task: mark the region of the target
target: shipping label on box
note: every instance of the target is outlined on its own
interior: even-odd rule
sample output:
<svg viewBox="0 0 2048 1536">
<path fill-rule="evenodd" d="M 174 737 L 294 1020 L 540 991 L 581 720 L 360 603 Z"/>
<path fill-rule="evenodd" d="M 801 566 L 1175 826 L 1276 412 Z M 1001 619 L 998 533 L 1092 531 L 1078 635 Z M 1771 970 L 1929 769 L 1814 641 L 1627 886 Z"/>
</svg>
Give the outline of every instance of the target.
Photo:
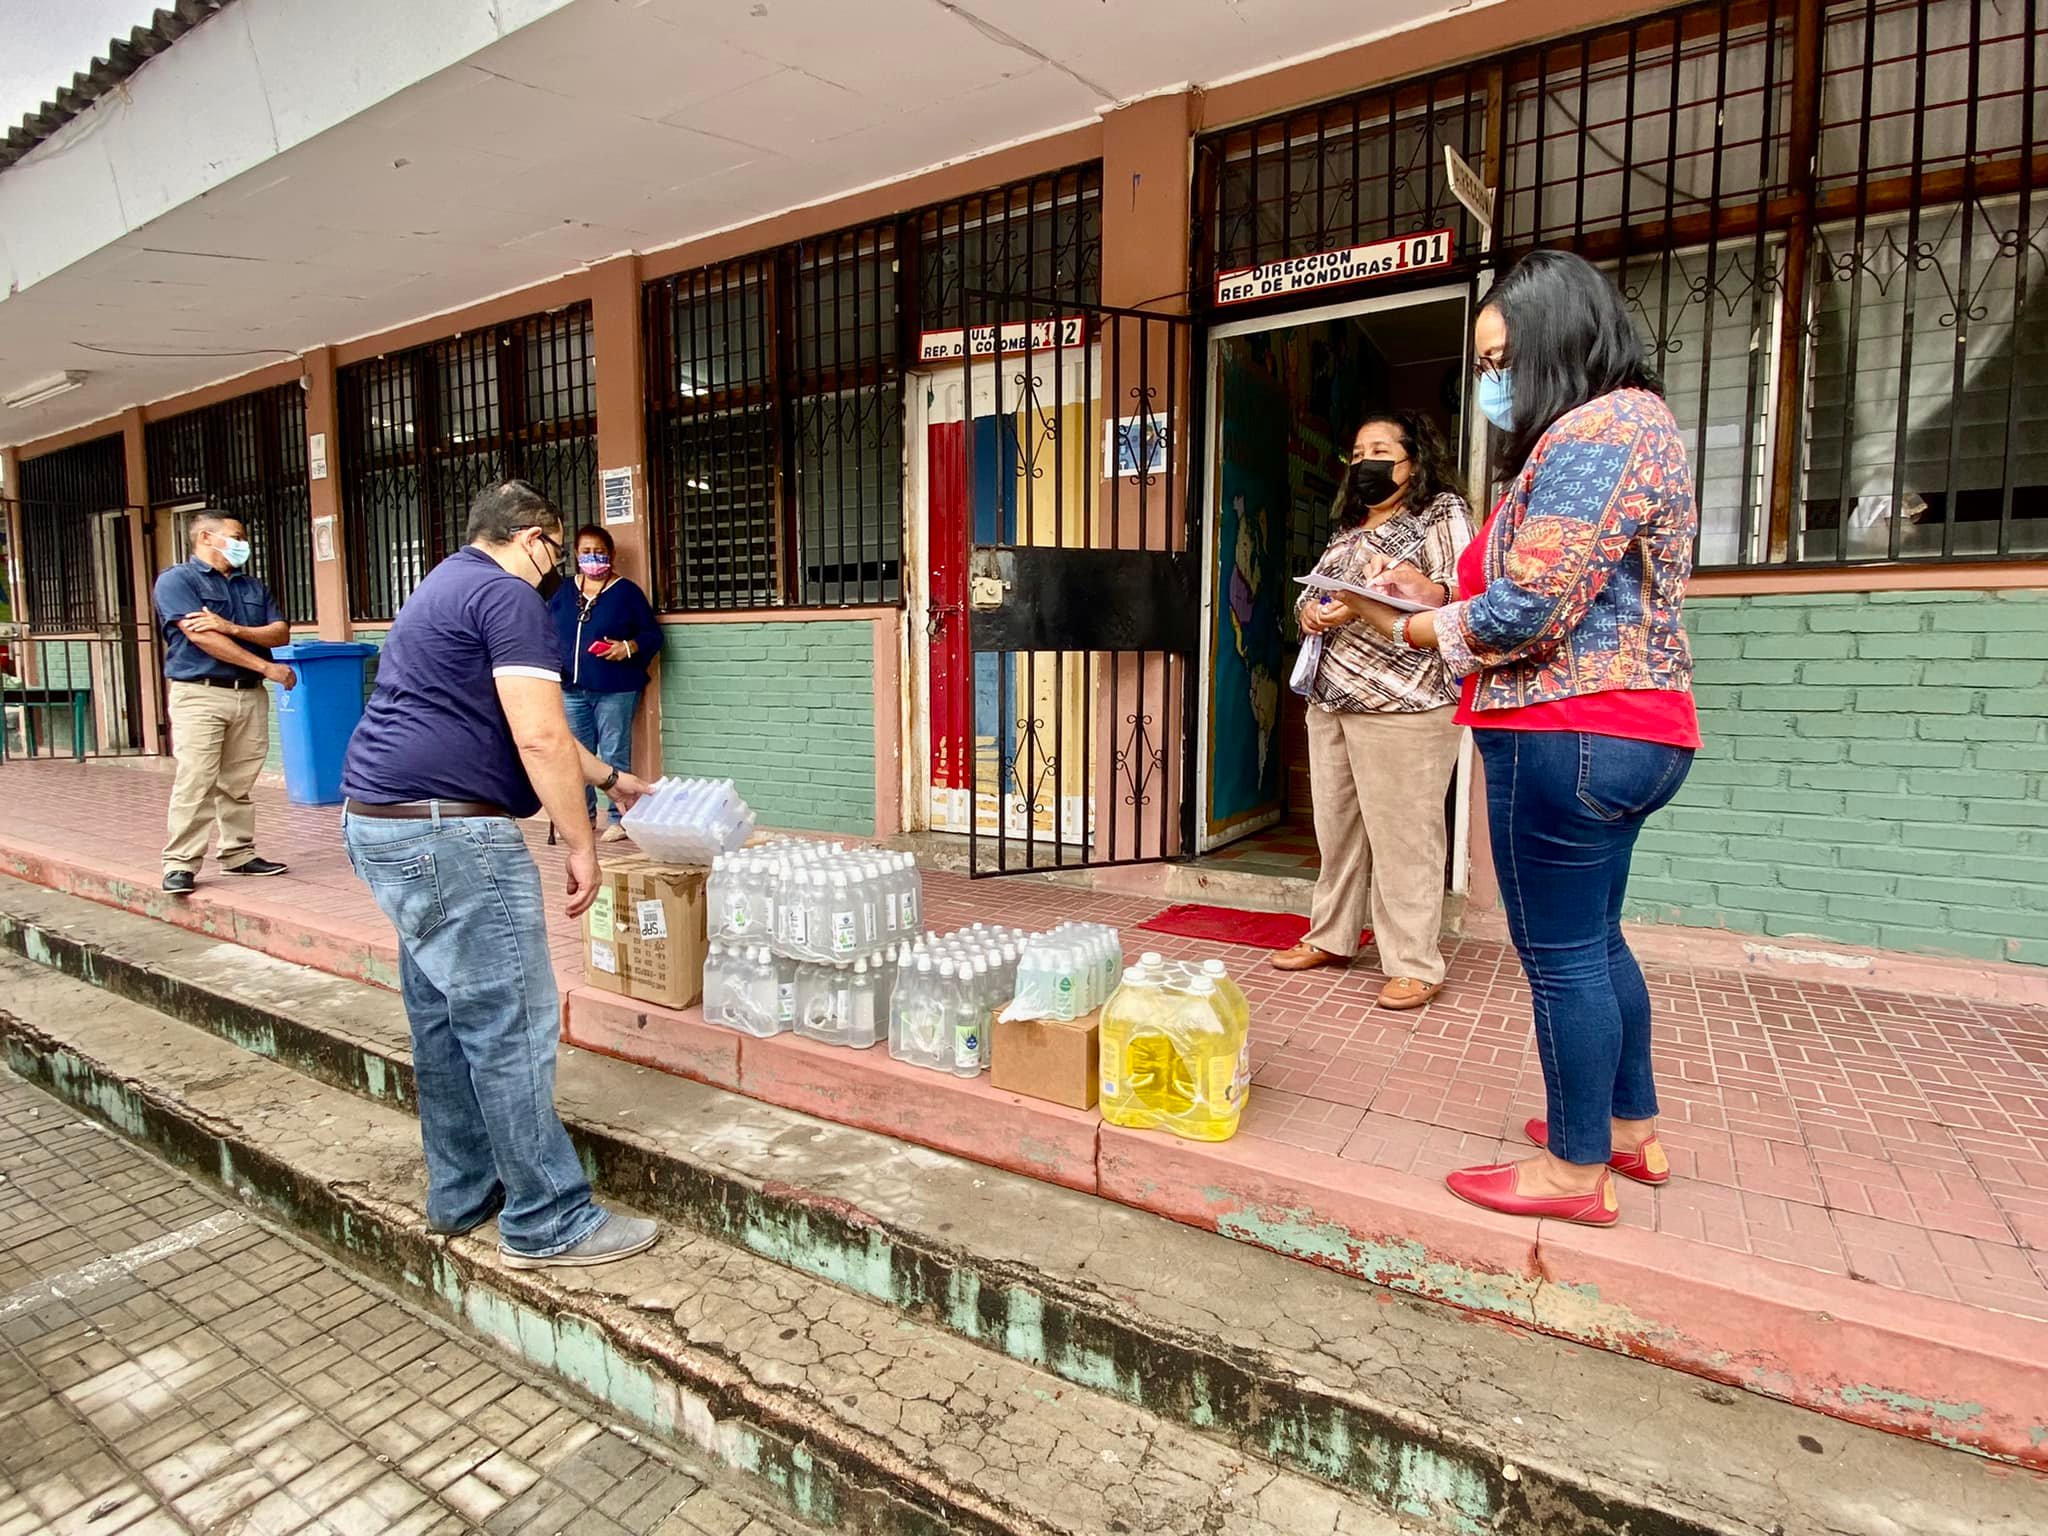
<svg viewBox="0 0 2048 1536">
<path fill-rule="evenodd" d="M 702 868 L 658 865 L 644 858 L 629 858 L 603 866 L 601 889 L 586 918 L 586 984 L 661 1006 L 684 1008 L 700 1000 L 707 941 L 705 886 L 708 872 Z"/>
</svg>

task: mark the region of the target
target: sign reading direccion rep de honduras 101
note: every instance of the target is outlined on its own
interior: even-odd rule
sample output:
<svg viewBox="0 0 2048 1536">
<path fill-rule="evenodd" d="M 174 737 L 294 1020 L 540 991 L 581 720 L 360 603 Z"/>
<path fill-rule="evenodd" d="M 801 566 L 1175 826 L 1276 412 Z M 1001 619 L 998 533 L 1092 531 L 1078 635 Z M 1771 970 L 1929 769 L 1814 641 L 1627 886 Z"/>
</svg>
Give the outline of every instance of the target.
<svg viewBox="0 0 2048 1536">
<path fill-rule="evenodd" d="M 1217 304 L 1244 302 L 1372 279 L 1396 277 L 1412 272 L 1450 265 L 1454 241 L 1449 228 L 1278 261 L 1219 275 L 1216 285 Z"/>
<path fill-rule="evenodd" d="M 1082 317 L 1066 317 L 1052 320 L 1006 323 L 1000 327 L 984 326 L 927 331 L 920 335 L 919 360 L 925 362 L 959 360 L 966 356 L 993 357 L 999 350 L 1005 355 L 1078 347 L 1087 340 L 1087 324 Z"/>
</svg>

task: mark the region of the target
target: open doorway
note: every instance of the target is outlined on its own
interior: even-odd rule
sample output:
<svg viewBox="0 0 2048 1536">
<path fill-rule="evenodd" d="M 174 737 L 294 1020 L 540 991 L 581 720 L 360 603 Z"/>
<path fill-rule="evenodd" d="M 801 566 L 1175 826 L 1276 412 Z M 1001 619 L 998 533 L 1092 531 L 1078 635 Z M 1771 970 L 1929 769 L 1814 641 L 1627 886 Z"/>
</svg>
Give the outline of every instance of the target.
<svg viewBox="0 0 2048 1536">
<path fill-rule="evenodd" d="M 1292 616 L 1297 577 L 1312 569 L 1332 533 L 1335 494 L 1357 426 L 1373 412 L 1407 408 L 1431 415 L 1453 445 L 1469 440 L 1466 401 L 1470 290 L 1462 285 L 1220 326 L 1210 331 L 1210 497 L 1205 683 L 1197 827 L 1200 849 L 1247 873 L 1313 878 L 1318 868 L 1308 777 L 1306 702 L 1286 686 L 1300 644 Z M 1462 823 L 1465 770 L 1461 768 L 1447 813 Z M 1463 886 L 1459 856 L 1449 884 Z"/>
</svg>

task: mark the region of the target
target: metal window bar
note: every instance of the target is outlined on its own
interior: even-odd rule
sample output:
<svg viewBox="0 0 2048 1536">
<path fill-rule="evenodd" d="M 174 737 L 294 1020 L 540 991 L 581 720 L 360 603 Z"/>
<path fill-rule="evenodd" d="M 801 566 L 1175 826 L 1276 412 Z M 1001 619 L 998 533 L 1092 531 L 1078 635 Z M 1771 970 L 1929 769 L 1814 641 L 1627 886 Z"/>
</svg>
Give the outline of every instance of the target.
<svg viewBox="0 0 2048 1536">
<path fill-rule="evenodd" d="M 99 514 L 124 508 L 128 505 L 124 439 L 116 433 L 22 461 L 19 468 L 22 539 L 21 564 L 27 591 L 29 621 L 36 632 L 53 634 L 89 630 L 114 620 L 96 577 L 88 523 Z"/>
<path fill-rule="evenodd" d="M 340 464 L 353 617 L 360 621 L 387 622 L 431 567 L 464 542 L 469 504 L 478 491 L 503 478 L 525 478 L 559 507 L 570 528 L 595 517 L 598 504 L 595 405 L 590 305 L 583 303 L 447 338 L 340 370 Z"/>
<path fill-rule="evenodd" d="M 687 610 L 896 603 L 902 600 L 902 376 L 917 331 L 983 325 L 1028 300 L 1080 306 L 1098 298 L 1101 266 L 1101 168 L 1089 164 L 869 224 L 649 283 L 643 289 L 650 497 L 660 561 L 657 582 L 664 607 Z"/>
<path fill-rule="evenodd" d="M 1288 258 L 1449 226 L 1453 230 L 1462 269 L 1477 268 L 1477 233 L 1442 181 L 1443 150 L 1447 145 L 1476 166 L 1485 159 L 1485 71 L 1471 66 L 1208 136 L 1197 147 L 1204 216 L 1197 285 L 1207 295 L 1217 275 Z"/>
<path fill-rule="evenodd" d="M 1563 246 L 1610 266 L 1666 373 L 1703 489 L 1702 563 L 1711 566 L 1880 560 L 2040 558 L 2048 542 L 2048 403 L 2024 383 L 2025 359 L 2048 345 L 2048 251 L 2034 197 L 2044 172 L 2042 68 L 2048 56 L 2038 0 L 1714 0 L 1511 51 L 1497 58 L 1206 136 L 1197 147 L 1201 302 L 1216 273 L 1331 248 L 1438 216 L 1459 231 L 1460 271 L 1481 265 L 1433 162 L 1446 138 L 1479 165 L 1487 110 L 1500 121 L 1495 265 L 1504 266 L 1538 244 Z M 1411 168 L 1411 206 L 1399 206 L 1398 163 Z M 1406 114 L 1426 122 L 1404 152 Z"/>
<path fill-rule="evenodd" d="M 144 432 L 150 503 L 156 510 L 196 502 L 241 520 L 252 544 L 251 568 L 267 584 L 291 624 L 311 624 L 316 616 L 304 390 L 295 381 L 148 424 Z"/>
</svg>

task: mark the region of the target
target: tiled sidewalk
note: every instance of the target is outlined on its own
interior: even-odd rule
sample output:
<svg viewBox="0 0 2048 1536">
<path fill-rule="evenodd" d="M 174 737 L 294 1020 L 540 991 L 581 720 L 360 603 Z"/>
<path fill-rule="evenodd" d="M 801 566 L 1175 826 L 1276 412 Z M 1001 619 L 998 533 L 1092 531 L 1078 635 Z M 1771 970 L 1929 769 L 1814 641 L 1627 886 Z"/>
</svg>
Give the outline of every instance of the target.
<svg viewBox="0 0 2048 1536">
<path fill-rule="evenodd" d="M 586 1536 L 789 1536 L 812 1528 L 731 1502 L 746 1495 L 613 1432 L 583 1407 L 522 1379 L 456 1331 L 402 1308 L 136 1149 L 0 1070 L 0 1353 L 0 1536 L 85 1532 L 100 1536 L 187 1536 L 195 1530 L 267 1536 L 511 1536 L 554 1531 Z"/>
<path fill-rule="evenodd" d="M 1671 1236 L 1978 1307 L 2048 1319 L 2048 1011 L 1784 980 L 1740 972 L 1654 971 L 1665 1135 L 1677 1176 L 1663 1191 L 1623 1188 L 1624 1221 Z M 1471 939 L 1456 947 L 1445 998 L 1419 1015 L 1380 1014 L 1370 1005 L 1382 979 L 1369 968 L 1281 977 L 1244 949 L 1225 953 L 1252 1000 L 1257 1090 L 1242 1133 L 1329 1156 L 1367 1182 L 1378 1168 L 1433 1177 L 1460 1165 L 1516 1155 L 1524 1119 L 1543 1110 L 1541 1076 L 1529 1033 L 1527 990 L 1511 951 Z M 153 888 L 168 779 L 150 765 L 13 764 L 0 769 L 0 855 L 26 847 Z M 388 948 L 390 935 L 342 857 L 334 811 L 294 808 L 265 788 L 259 822 L 262 851 L 292 864 L 290 875 L 250 887 L 209 877 L 203 892 Z M 1084 917 L 1130 928 L 1156 910 L 1154 903 L 1014 880 L 977 882 L 928 874 L 928 910 L 939 928 L 979 919 L 1031 926 Z M 564 987 L 581 980 L 576 935 L 560 920 L 553 947 Z M 1199 944 L 1144 935 L 1146 946 L 1186 954 L 1215 952 Z M 533 838 L 551 892 L 561 889 L 561 863 Z"/>
</svg>

